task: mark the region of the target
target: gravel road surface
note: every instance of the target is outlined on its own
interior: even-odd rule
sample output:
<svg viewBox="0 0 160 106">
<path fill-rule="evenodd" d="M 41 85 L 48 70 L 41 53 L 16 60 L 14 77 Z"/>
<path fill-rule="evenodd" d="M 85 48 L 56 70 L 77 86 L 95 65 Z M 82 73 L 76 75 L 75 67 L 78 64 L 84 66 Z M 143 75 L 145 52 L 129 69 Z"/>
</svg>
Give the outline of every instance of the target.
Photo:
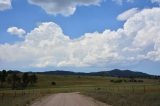
<svg viewBox="0 0 160 106">
<path fill-rule="evenodd" d="M 108 105 L 107 105 L 92 98 L 88 97 L 85 96 L 78 93 L 58 93 L 60 94 L 55 94 L 45 97 L 38 101 L 34 101 L 36 102 L 31 105 L 32 106 L 110 106 Z"/>
</svg>

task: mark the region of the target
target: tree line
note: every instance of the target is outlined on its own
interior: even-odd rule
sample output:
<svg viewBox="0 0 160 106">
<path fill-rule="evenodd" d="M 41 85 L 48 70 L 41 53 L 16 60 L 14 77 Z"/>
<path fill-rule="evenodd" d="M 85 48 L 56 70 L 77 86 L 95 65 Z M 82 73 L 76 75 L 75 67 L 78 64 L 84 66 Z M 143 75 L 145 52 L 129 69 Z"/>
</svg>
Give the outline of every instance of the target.
<svg viewBox="0 0 160 106">
<path fill-rule="evenodd" d="M 0 72 L 0 88 L 4 88 L 4 87 L 8 86 L 12 89 L 14 90 L 15 89 L 24 89 L 29 86 L 34 86 L 37 82 L 38 78 L 36 74 L 34 73 L 31 74 L 27 73 L 20 73 L 12 71 L 9 71 L 3 70 L 1 71 Z"/>
<path fill-rule="evenodd" d="M 121 82 L 129 83 L 127 82 L 134 83 L 142 83 L 145 82 L 141 79 L 138 80 L 134 79 L 128 79 L 130 80 L 123 79 L 125 80 L 121 79 L 113 79 L 111 80 L 110 81 L 110 82 L 115 83 L 123 83 Z"/>
</svg>

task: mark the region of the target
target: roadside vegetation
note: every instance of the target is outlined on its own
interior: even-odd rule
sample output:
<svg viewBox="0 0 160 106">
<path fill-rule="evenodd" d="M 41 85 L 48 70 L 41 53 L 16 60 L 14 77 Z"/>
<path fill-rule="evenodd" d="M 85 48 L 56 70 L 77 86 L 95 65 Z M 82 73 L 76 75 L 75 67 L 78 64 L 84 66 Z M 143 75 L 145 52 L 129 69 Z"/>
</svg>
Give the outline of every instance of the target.
<svg viewBox="0 0 160 106">
<path fill-rule="evenodd" d="M 18 73 L 11 71 L 2 70 L 1 72 L 0 70 L 0 88 L 11 88 L 12 90 L 17 89 L 26 89 L 28 86 L 33 87 L 35 84 L 35 82 L 36 84 L 38 79 L 36 75 L 37 74 L 32 73 L 34 74 L 24 73 Z"/>
<path fill-rule="evenodd" d="M 40 100 L 43 96 L 56 93 L 67 92 L 81 92 L 82 94 L 90 96 L 96 99 L 111 105 L 116 106 L 160 106 L 160 83 L 158 78 L 136 78 L 130 77 L 126 78 L 120 77 L 98 76 L 91 76 L 69 75 L 53 75 L 29 73 L 16 73 L 11 71 L 7 72 L 3 70 L 0 74 L 0 85 L 1 83 L 0 92 L 0 106 L 26 106 L 32 103 L 32 102 L 36 100 Z M 15 80 L 14 78 L 18 79 L 20 80 Z"/>
<path fill-rule="evenodd" d="M 133 89 L 136 91 L 132 91 L 132 88 L 130 88 L 130 92 L 121 90 L 116 90 L 118 91 L 114 90 L 115 91 L 111 90 L 111 91 L 103 89 L 95 91 L 92 91 L 84 92 L 84 94 L 94 98 L 108 104 L 110 104 L 114 106 L 160 106 L 160 91 L 157 90 L 157 91 L 151 87 L 150 87 L 151 89 L 148 88 L 148 90 L 144 92 L 142 89 L 140 92 L 138 88 Z"/>
</svg>

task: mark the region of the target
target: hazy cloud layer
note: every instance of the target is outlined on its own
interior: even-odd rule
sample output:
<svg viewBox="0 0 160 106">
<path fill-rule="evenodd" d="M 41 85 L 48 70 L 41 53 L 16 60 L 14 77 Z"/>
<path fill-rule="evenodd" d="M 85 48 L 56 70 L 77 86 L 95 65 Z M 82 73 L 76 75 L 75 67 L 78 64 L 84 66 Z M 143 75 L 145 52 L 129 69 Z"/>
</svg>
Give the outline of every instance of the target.
<svg viewBox="0 0 160 106">
<path fill-rule="evenodd" d="M 160 8 L 153 8 L 151 9 L 144 9 L 137 13 L 132 17 L 128 18 L 125 23 L 123 28 L 121 28 L 116 31 L 112 31 L 108 29 L 101 33 L 97 32 L 91 33 L 87 33 L 76 39 L 72 39 L 68 36 L 64 34 L 62 29 L 56 24 L 52 22 L 45 22 L 40 25 L 29 33 L 27 33 L 23 42 L 18 42 L 14 44 L 0 44 L 0 60 L 2 64 L 5 64 L 5 66 L 12 65 L 16 64 L 16 66 L 31 67 L 31 66 L 36 67 L 43 67 L 52 66 L 59 67 L 63 66 L 84 67 L 94 67 L 92 66 L 104 67 L 112 65 L 125 65 L 123 64 L 138 62 L 142 60 L 160 61 Z"/>
<path fill-rule="evenodd" d="M 125 2 L 134 2 L 136 0 L 112 0 L 112 1 L 117 3 L 117 4 L 121 5 Z"/>
<path fill-rule="evenodd" d="M 99 5 L 99 3 L 103 0 L 28 0 L 29 2 L 30 3 L 41 7 L 42 8 L 49 14 L 55 15 L 60 14 L 66 16 L 68 16 L 74 14 L 74 11 L 75 13 L 77 7 L 80 6 L 86 6 L 95 5 Z"/>
<path fill-rule="evenodd" d="M 11 0 L 0 0 L 0 11 L 3 11 L 11 8 Z"/>
<path fill-rule="evenodd" d="M 160 0 L 151 0 L 152 3 L 156 3 L 160 4 Z"/>
<path fill-rule="evenodd" d="M 134 3 L 136 0 L 112 0 L 113 2 L 116 2 L 117 4 L 122 5 L 123 3 Z M 160 0 L 149 0 L 151 3 L 157 3 L 157 4 L 160 4 Z M 138 1 L 138 0 L 137 0 Z M 145 1 L 145 0 L 144 0 Z"/>
</svg>

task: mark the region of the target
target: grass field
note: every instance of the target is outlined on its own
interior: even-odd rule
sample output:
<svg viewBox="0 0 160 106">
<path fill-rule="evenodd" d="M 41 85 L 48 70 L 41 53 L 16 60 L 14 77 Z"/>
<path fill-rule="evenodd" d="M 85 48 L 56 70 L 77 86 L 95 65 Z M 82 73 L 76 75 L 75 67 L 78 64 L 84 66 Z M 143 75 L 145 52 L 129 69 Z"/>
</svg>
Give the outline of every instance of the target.
<svg viewBox="0 0 160 106">
<path fill-rule="evenodd" d="M 118 106 L 160 106 L 160 85 L 158 81 L 157 80 L 147 79 L 142 79 L 145 81 L 142 83 L 128 83 L 130 82 L 124 83 L 126 82 L 118 83 L 113 83 L 109 80 L 116 79 L 118 78 L 107 77 L 95 76 L 67 76 L 47 75 L 38 75 L 38 83 L 33 87 L 29 87 L 28 89 L 24 90 L 11 90 L 8 88 L 4 88 L 0 90 L 0 106 L 25 106 L 31 104 L 34 100 L 42 97 L 45 95 L 61 92 L 80 92 L 84 94 L 92 97 L 111 105 Z M 56 82 L 56 85 L 52 86 L 51 82 Z"/>
</svg>

